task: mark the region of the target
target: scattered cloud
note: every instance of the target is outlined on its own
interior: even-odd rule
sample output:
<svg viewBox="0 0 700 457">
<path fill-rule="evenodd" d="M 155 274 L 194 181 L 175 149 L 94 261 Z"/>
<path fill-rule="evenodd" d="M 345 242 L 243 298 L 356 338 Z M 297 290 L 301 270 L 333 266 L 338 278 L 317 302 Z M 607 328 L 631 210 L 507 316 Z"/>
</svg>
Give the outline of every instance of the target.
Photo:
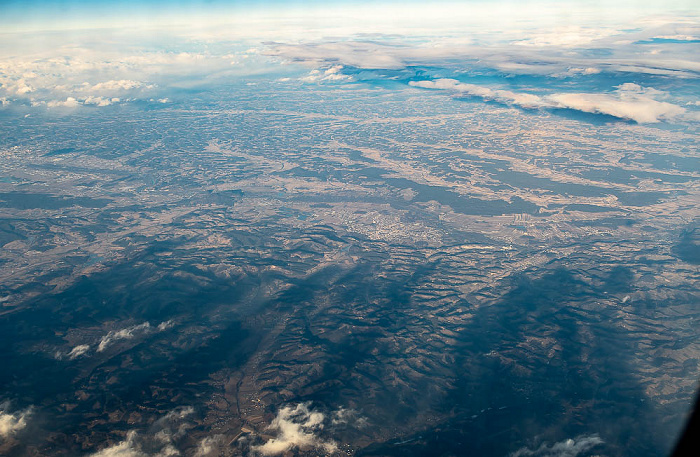
<svg viewBox="0 0 700 457">
<path fill-rule="evenodd" d="M 91 457 L 169 457 L 182 455 L 177 446 L 177 441 L 185 436 L 187 432 L 193 425 L 184 420 L 195 411 L 190 406 L 173 410 L 155 422 L 146 433 L 139 433 L 133 430 L 128 432 L 126 437 L 123 441 L 103 449 L 91 455 Z"/>
<path fill-rule="evenodd" d="M 111 331 L 101 339 L 96 352 L 102 352 L 108 347 L 116 341 L 133 338 L 139 334 L 145 334 L 151 327 L 149 321 L 141 324 L 116 331 Z"/>
<path fill-rule="evenodd" d="M 88 88 L 91 91 L 96 91 L 100 92 L 109 91 L 126 91 L 141 87 L 145 85 L 144 83 L 138 81 L 128 80 L 112 80 L 98 83 Z"/>
<path fill-rule="evenodd" d="M 68 97 L 62 101 L 58 100 L 54 100 L 46 102 L 46 106 L 51 107 L 66 107 L 73 108 L 79 106 L 80 102 L 76 98 L 72 97 Z"/>
<path fill-rule="evenodd" d="M 683 35 L 678 34 L 674 35 L 661 35 L 653 38 L 666 40 L 687 41 L 700 41 L 700 35 Z"/>
<path fill-rule="evenodd" d="M 578 67 L 572 67 L 563 72 L 554 74 L 551 76 L 562 77 L 571 77 L 583 75 L 595 75 L 601 73 L 601 71 L 599 68 L 591 67 L 582 68 Z"/>
<path fill-rule="evenodd" d="M 168 320 L 161 323 L 157 326 L 157 330 L 159 331 L 163 331 L 171 328 L 175 325 L 173 321 L 172 320 Z"/>
<path fill-rule="evenodd" d="M 67 355 L 68 359 L 73 360 L 85 354 L 89 351 L 90 347 L 89 345 L 85 344 L 83 345 L 79 345 L 74 347 Z"/>
<path fill-rule="evenodd" d="M 296 44 L 269 43 L 270 48 L 264 54 L 285 58 L 290 61 L 316 67 L 323 67 L 329 65 L 340 65 L 366 69 L 400 69 L 405 67 L 405 63 L 398 48 L 374 42 L 347 41 Z"/>
<path fill-rule="evenodd" d="M 140 451 L 136 442 L 137 433 L 134 431 L 130 431 L 127 435 L 127 439 L 120 443 L 103 449 L 91 455 L 93 457 L 144 457 L 147 455 Z"/>
<path fill-rule="evenodd" d="M 353 79 L 351 76 L 341 73 L 343 66 L 341 65 L 335 65 L 325 69 L 313 69 L 307 76 L 300 78 L 301 81 L 308 82 L 327 82 L 348 81 Z"/>
<path fill-rule="evenodd" d="M 355 410 L 342 407 L 332 413 L 331 418 L 331 425 L 335 426 L 344 425 L 350 425 L 356 428 L 364 428 L 367 424 L 367 419 L 363 417 Z"/>
<path fill-rule="evenodd" d="M 651 88 L 646 88 L 633 83 L 624 83 L 617 87 L 615 92 L 611 94 L 581 93 L 557 93 L 546 95 L 539 95 L 527 93 L 519 93 L 506 90 L 493 89 L 473 84 L 462 83 L 453 79 L 438 79 L 427 81 L 413 81 L 408 84 L 417 87 L 429 89 L 448 90 L 460 96 L 472 96 L 487 100 L 528 109 L 569 109 L 588 113 L 603 114 L 640 123 L 653 123 L 678 118 L 686 112 L 685 108 L 666 102 L 656 100 L 651 97 L 665 95 L 662 91 Z"/>
<path fill-rule="evenodd" d="M 554 444 L 550 446 L 546 443 L 544 443 L 534 450 L 524 447 L 511 454 L 510 457 L 576 457 L 587 452 L 596 446 L 604 443 L 602 439 L 597 435 L 591 435 L 587 436 L 581 436 L 574 439 L 569 439 Z"/>
<path fill-rule="evenodd" d="M 9 403 L 0 404 L 0 440 L 3 440 L 16 434 L 27 426 L 27 421 L 32 411 L 30 408 L 12 413 L 8 411 L 9 407 Z"/>
<path fill-rule="evenodd" d="M 220 455 L 220 450 L 224 442 L 224 437 L 221 435 L 214 435 L 212 436 L 206 437 L 200 441 L 195 452 L 194 457 L 211 457 Z"/>
<path fill-rule="evenodd" d="M 568 26 L 564 27 L 557 27 L 547 31 L 534 33 L 523 39 L 516 41 L 512 44 L 520 46 L 553 46 L 570 47 L 588 45 L 594 41 L 621 33 L 614 29 L 608 29 L 589 27 L 588 28 L 577 26 Z"/>
<path fill-rule="evenodd" d="M 176 325 L 173 320 L 170 320 L 162 322 L 153 328 L 149 322 L 145 322 L 140 324 L 118 330 L 109 331 L 106 335 L 102 336 L 96 346 L 96 353 L 104 352 L 109 347 L 118 341 L 123 340 L 127 340 L 157 332 L 161 332 L 172 328 Z M 74 360 L 89 353 L 93 346 L 87 343 L 77 345 L 67 352 L 64 350 L 59 350 L 54 353 L 54 357 L 58 360 Z"/>
<path fill-rule="evenodd" d="M 52 36 L 45 48 L 35 46 L 22 53 L 24 43 L 21 36 L 8 38 L 8 43 L 15 39 L 17 51 L 3 54 L 0 46 L 0 97 L 14 104 L 53 108 L 60 107 L 79 107 L 84 104 L 99 107 L 136 100 L 165 99 L 173 87 L 188 87 L 211 84 L 215 80 L 230 80 L 231 76 L 257 74 L 274 65 L 268 59 L 248 52 L 245 66 L 232 57 L 241 56 L 242 51 L 216 53 L 204 48 L 199 52 L 156 51 L 145 49 L 136 37 L 122 36 L 124 45 L 117 47 L 108 42 L 95 42 L 92 37 L 66 34 Z"/>
<path fill-rule="evenodd" d="M 108 106 L 114 103 L 119 103 L 120 99 L 115 97 L 111 98 L 102 97 L 88 96 L 83 102 L 83 104 L 87 105 Z"/>
<path fill-rule="evenodd" d="M 640 123 L 655 123 L 665 120 L 671 120 L 679 117 L 684 114 L 686 110 L 679 106 L 670 103 L 657 101 L 649 97 L 643 96 L 613 96 L 606 94 L 570 93 L 572 94 L 555 94 L 547 96 L 547 100 L 552 103 L 552 107 L 576 110 L 583 112 L 608 115 L 623 119 L 628 119 Z"/>
<path fill-rule="evenodd" d="M 310 401 L 293 406 L 287 406 L 280 409 L 277 415 L 267 429 L 276 434 L 276 437 L 259 446 L 252 447 L 254 451 L 263 455 L 278 455 L 294 448 L 319 448 L 327 452 L 333 452 L 338 448 L 334 441 L 325 441 L 317 435 L 318 430 L 323 429 L 325 417 L 323 413 L 310 409 Z"/>
</svg>

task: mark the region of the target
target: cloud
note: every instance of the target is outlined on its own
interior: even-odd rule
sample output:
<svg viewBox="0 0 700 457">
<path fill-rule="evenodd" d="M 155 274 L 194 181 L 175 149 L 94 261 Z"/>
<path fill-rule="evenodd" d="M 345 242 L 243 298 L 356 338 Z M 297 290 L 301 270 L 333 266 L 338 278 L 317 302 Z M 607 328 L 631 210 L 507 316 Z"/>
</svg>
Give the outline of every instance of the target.
<svg viewBox="0 0 700 457">
<path fill-rule="evenodd" d="M 300 78 L 301 81 L 308 82 L 314 82 L 331 81 L 335 82 L 340 81 L 348 81 L 353 79 L 351 76 L 340 73 L 344 66 L 340 65 L 335 65 L 329 68 L 321 70 L 317 69 L 312 70 L 307 76 Z"/>
<path fill-rule="evenodd" d="M 197 52 L 177 52 L 177 46 L 190 44 L 171 36 L 173 51 L 154 51 L 144 46 L 144 37 L 130 36 L 124 31 L 114 31 L 119 35 L 121 46 L 116 46 L 110 41 L 102 41 L 76 34 L 55 34 L 41 41 L 41 45 L 26 44 L 22 36 L 8 35 L 6 43 L 14 49 L 4 54 L 0 46 L 0 96 L 11 102 L 38 107 L 79 107 L 84 104 L 99 107 L 116 103 L 118 98 L 122 103 L 137 100 L 164 99 L 168 95 L 167 91 L 174 87 L 206 85 L 216 80 L 230 80 L 231 75 L 254 74 L 262 73 L 262 68 L 272 68 L 272 62 L 261 56 L 249 53 L 244 66 L 231 58 L 237 55 L 229 50 L 220 53 L 212 52 L 204 46 Z"/>
<path fill-rule="evenodd" d="M 154 329 L 149 322 L 146 322 L 119 330 L 109 332 L 101 338 L 97 346 L 96 352 L 100 353 L 105 351 L 108 347 L 120 340 L 126 340 L 156 332 L 161 332 L 174 327 L 175 325 L 174 321 L 168 320 L 160 323 Z M 91 350 L 92 346 L 89 344 L 79 344 L 74 347 L 68 352 L 58 350 L 55 354 L 55 358 L 59 360 L 65 360 L 63 359 L 73 360 L 85 355 Z"/>
<path fill-rule="evenodd" d="M 525 108 L 540 108 L 547 107 L 547 102 L 537 95 L 525 93 L 518 93 L 506 90 L 496 90 L 485 87 L 472 84 L 460 83 L 459 81 L 451 79 L 438 79 L 440 80 L 409 82 L 412 86 L 431 89 L 451 90 L 466 95 L 475 96 L 486 100 L 495 101 L 506 104 L 519 106 Z"/>
<path fill-rule="evenodd" d="M 310 402 L 298 404 L 294 407 L 290 406 L 283 407 L 269 426 L 268 430 L 275 432 L 277 436 L 271 439 L 262 445 L 253 447 L 254 452 L 264 455 L 278 455 L 294 448 L 306 447 L 311 448 L 319 448 L 329 453 L 337 450 L 337 445 L 332 441 L 324 441 L 315 434 L 324 427 L 325 415 L 321 412 L 310 410 Z"/>
<path fill-rule="evenodd" d="M 400 51 L 392 46 L 369 42 L 349 41 L 345 42 L 338 42 L 291 44 L 269 43 L 270 47 L 264 54 L 281 57 L 291 61 L 314 66 L 341 65 L 367 69 L 400 69 L 406 67 Z"/>
<path fill-rule="evenodd" d="M 130 431 L 127 436 L 126 440 L 113 446 L 105 448 L 91 455 L 91 457 L 144 457 L 147 455 L 140 451 L 136 442 L 137 433 L 134 431 Z"/>
<path fill-rule="evenodd" d="M 567 26 L 565 27 L 557 27 L 551 30 L 535 33 L 522 40 L 516 41 L 512 44 L 520 46 L 553 46 L 570 47 L 587 45 L 596 40 L 620 33 L 613 29 L 591 28 L 586 28 L 578 26 Z"/>
<path fill-rule="evenodd" d="M 335 426 L 344 425 L 349 425 L 355 428 L 364 428 L 367 424 L 367 419 L 359 415 L 357 411 L 353 409 L 348 409 L 342 407 L 332 413 L 331 418 L 331 425 Z"/>
<path fill-rule="evenodd" d="M 575 457 L 590 450 L 596 446 L 604 443 L 602 439 L 597 435 L 590 435 L 588 436 L 581 436 L 574 439 L 569 439 L 554 444 L 550 446 L 544 443 L 536 449 L 532 450 L 526 447 L 524 447 L 510 454 L 510 457 Z"/>
<path fill-rule="evenodd" d="M 625 96 L 621 98 L 603 94 L 570 93 L 572 94 L 555 94 L 547 96 L 547 100 L 552 103 L 552 107 L 559 108 L 571 109 L 589 113 L 604 114 L 623 119 L 627 119 L 642 123 L 655 123 L 665 120 L 672 120 L 684 114 L 686 110 L 679 106 L 670 103 L 657 101 L 645 96 Z"/>
<path fill-rule="evenodd" d="M 519 93 L 463 83 L 453 79 L 438 79 L 429 81 L 413 81 L 408 83 L 412 86 L 429 89 L 447 90 L 455 92 L 459 95 L 473 96 L 487 100 L 528 109 L 570 109 L 588 113 L 603 114 L 640 123 L 655 123 L 665 120 L 670 120 L 681 117 L 686 112 L 685 108 L 670 103 L 655 100 L 652 96 L 664 95 L 661 91 L 651 88 L 646 88 L 633 83 L 625 83 L 618 86 L 613 94 L 573 93 L 556 93 L 542 96 L 528 93 Z"/>
<path fill-rule="evenodd" d="M 73 360 L 85 354 L 89 351 L 90 347 L 89 345 L 85 344 L 83 345 L 79 345 L 74 347 L 67 355 L 67 357 L 71 360 Z"/>
<path fill-rule="evenodd" d="M 350 39 L 343 41 L 287 43 L 266 43 L 268 48 L 263 54 L 317 68 L 324 68 L 334 65 L 370 70 L 399 70 L 415 67 L 426 67 L 466 70 L 494 69 L 505 73 L 556 76 L 589 75 L 605 72 L 626 72 L 675 76 L 681 78 L 700 78 L 700 64 L 692 51 L 683 49 L 672 43 L 654 45 L 654 54 L 639 41 L 651 39 L 660 30 L 676 30 L 670 25 L 636 32 L 620 32 L 615 29 L 570 27 L 531 34 L 521 31 L 515 31 L 521 38 L 505 40 L 495 33 L 485 36 L 478 42 L 459 40 L 449 36 L 431 35 L 422 40 L 390 41 L 381 42 Z M 596 52 L 586 49 L 594 45 Z"/>
<path fill-rule="evenodd" d="M 87 105 L 108 106 L 112 104 L 112 103 L 116 103 L 120 101 L 120 99 L 115 97 L 111 98 L 101 97 L 89 96 L 83 100 L 83 104 Z"/>
<path fill-rule="evenodd" d="M 141 87 L 145 85 L 144 83 L 138 81 L 128 80 L 111 80 L 99 83 L 94 85 L 89 88 L 90 91 L 96 91 L 100 92 L 107 91 L 126 91 Z"/>
<path fill-rule="evenodd" d="M 185 437 L 186 431 L 194 426 L 184 420 L 195 411 L 190 406 L 175 409 L 156 421 L 145 434 L 133 430 L 128 432 L 125 440 L 92 454 L 91 457 L 169 457 L 182 455 L 176 446 L 178 439 Z"/>
<path fill-rule="evenodd" d="M 654 37 L 654 38 L 659 39 L 669 40 L 684 41 L 700 41 L 700 35 L 683 35 L 678 34 L 674 35 L 662 35 Z"/>
<path fill-rule="evenodd" d="M 0 404 L 0 439 L 5 439 L 12 436 L 26 427 L 28 418 L 31 414 L 32 410 L 30 408 L 12 413 L 7 412 L 10 403 Z"/>
<path fill-rule="evenodd" d="M 51 107 L 66 107 L 73 108 L 79 106 L 80 102 L 76 98 L 72 97 L 68 97 L 62 101 L 58 100 L 54 100 L 46 102 L 46 106 Z"/>
<path fill-rule="evenodd" d="M 151 327 L 149 321 L 141 324 L 130 327 L 117 331 L 111 331 L 101 339 L 96 352 L 102 352 L 117 340 L 131 339 L 140 334 L 146 333 Z"/>
<path fill-rule="evenodd" d="M 159 331 L 163 331 L 170 328 L 174 327 L 175 324 L 174 323 L 172 320 L 168 320 L 161 323 L 157 326 L 157 330 Z"/>
<path fill-rule="evenodd" d="M 214 435 L 212 436 L 206 437 L 200 441 L 195 452 L 194 457 L 207 457 L 217 455 L 215 456 L 221 455 L 219 451 L 224 443 L 223 435 Z"/>
</svg>

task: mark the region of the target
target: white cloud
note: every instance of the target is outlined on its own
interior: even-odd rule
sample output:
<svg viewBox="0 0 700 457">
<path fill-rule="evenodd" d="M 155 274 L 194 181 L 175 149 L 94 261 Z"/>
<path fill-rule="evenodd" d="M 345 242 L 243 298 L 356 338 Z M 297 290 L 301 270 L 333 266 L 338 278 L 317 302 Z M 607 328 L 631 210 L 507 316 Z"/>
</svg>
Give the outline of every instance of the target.
<svg viewBox="0 0 700 457">
<path fill-rule="evenodd" d="M 174 323 L 172 320 L 168 320 L 161 323 L 157 326 L 157 330 L 159 331 L 163 331 L 170 328 L 174 327 L 175 324 Z"/>
<path fill-rule="evenodd" d="M 567 69 L 567 70 L 557 74 L 553 74 L 553 76 L 562 77 L 567 77 L 583 75 L 593 75 L 601 73 L 601 71 L 599 68 L 591 67 L 582 68 L 580 67 L 573 67 Z"/>
<path fill-rule="evenodd" d="M 83 345 L 79 345 L 74 347 L 67 355 L 67 357 L 71 360 L 75 359 L 85 354 L 89 351 L 90 347 L 89 345 L 85 344 Z"/>
<path fill-rule="evenodd" d="M 359 415 L 359 414 L 356 410 L 352 409 L 342 408 L 342 407 L 332 413 L 331 418 L 331 425 L 335 426 L 342 425 L 349 425 L 356 428 L 364 428 L 367 424 L 367 419 Z"/>
<path fill-rule="evenodd" d="M 102 97 L 88 96 L 83 102 L 83 104 L 88 105 L 106 106 L 110 105 L 114 102 L 118 102 L 120 100 L 117 98 L 108 98 Z"/>
<path fill-rule="evenodd" d="M 352 80 L 351 76 L 341 73 L 343 66 L 341 65 L 334 65 L 329 68 L 325 69 L 314 69 L 306 76 L 299 79 L 304 82 L 339 81 L 347 81 Z"/>
<path fill-rule="evenodd" d="M 620 33 L 613 29 L 589 28 L 585 28 L 578 26 L 567 26 L 563 27 L 557 27 L 553 29 L 541 32 L 534 33 L 521 40 L 515 41 L 514 44 L 521 46 L 555 46 L 568 47 L 588 45 L 596 40 Z"/>
<path fill-rule="evenodd" d="M 660 35 L 653 38 L 670 40 L 685 41 L 700 41 L 700 36 L 690 35 L 683 35 L 678 34 L 674 35 Z"/>
<path fill-rule="evenodd" d="M 141 324 L 116 331 L 111 331 L 101 339 L 96 352 L 102 352 L 117 340 L 131 339 L 141 333 L 142 334 L 146 332 L 150 329 L 150 322 L 146 322 Z"/>
<path fill-rule="evenodd" d="M 348 41 L 344 42 L 311 43 L 303 44 L 275 44 L 264 54 L 282 57 L 291 61 L 314 66 L 337 65 L 349 66 L 367 69 L 397 69 L 404 68 L 405 64 L 398 51 L 393 47 L 376 43 L 372 43 Z"/>
<path fill-rule="evenodd" d="M 128 80 L 122 79 L 124 80 L 112 80 L 98 83 L 89 88 L 90 91 L 96 91 L 100 92 L 107 91 L 126 91 L 144 86 L 144 83 L 138 81 Z"/>
<path fill-rule="evenodd" d="M 72 97 L 67 97 L 64 101 L 58 100 L 53 100 L 46 102 L 46 106 L 51 107 L 68 107 L 73 108 L 79 106 L 80 102 L 76 98 Z"/>
<path fill-rule="evenodd" d="M 279 455 L 293 448 L 304 447 L 319 448 L 327 452 L 334 452 L 338 446 L 332 441 L 325 441 L 318 437 L 316 433 L 323 428 L 325 416 L 321 412 L 310 410 L 310 402 L 298 404 L 294 407 L 287 406 L 279 410 L 277 415 L 267 429 L 276 433 L 276 437 L 271 439 L 262 445 L 253 447 L 254 451 L 263 455 Z"/>
<path fill-rule="evenodd" d="M 183 420 L 195 411 L 190 407 L 175 409 L 156 421 L 151 427 L 147 433 L 139 433 L 133 430 L 128 432 L 125 440 L 112 446 L 103 449 L 91 455 L 91 457 L 170 457 L 182 455 L 176 446 L 176 441 L 185 436 L 187 430 L 193 426 Z"/>
<path fill-rule="evenodd" d="M 669 103 L 655 100 L 652 96 L 664 95 L 664 93 L 655 89 L 642 87 L 633 83 L 625 83 L 619 86 L 613 94 L 570 93 L 556 93 L 542 96 L 526 93 L 519 93 L 463 83 L 453 79 L 439 79 L 430 81 L 417 81 L 408 83 L 415 87 L 453 91 L 460 95 L 468 95 L 505 104 L 531 109 L 539 108 L 558 109 L 570 109 L 590 113 L 603 114 L 635 121 L 639 123 L 653 123 L 677 118 L 683 115 L 686 111 L 683 107 Z"/>
<path fill-rule="evenodd" d="M 570 93 L 572 94 L 554 94 L 546 97 L 552 103 L 552 107 L 559 108 L 571 109 L 589 113 L 605 114 L 619 118 L 632 120 L 641 123 L 655 123 L 676 118 L 684 114 L 686 110 L 679 106 L 665 102 L 660 102 L 645 96 L 617 97 L 605 94 Z"/>
<path fill-rule="evenodd" d="M 102 337 L 97 345 L 96 352 L 100 353 L 106 350 L 111 345 L 120 340 L 126 340 L 156 332 L 161 332 L 173 328 L 175 324 L 172 320 L 162 322 L 153 328 L 150 323 L 146 322 L 119 330 L 110 331 Z M 73 360 L 86 354 L 90 351 L 92 345 L 86 344 L 81 344 L 74 347 L 67 353 L 60 351 L 56 352 L 55 357 L 60 360 L 65 358 Z"/>
<path fill-rule="evenodd" d="M 91 455 L 91 457 L 146 457 L 145 453 L 141 452 L 136 442 L 137 433 L 134 431 L 130 431 L 127 435 L 127 439 L 115 445 L 103 449 Z"/>
<path fill-rule="evenodd" d="M 220 455 L 219 451 L 224 442 L 222 435 L 215 435 L 206 437 L 200 441 L 195 452 L 194 457 L 208 457 L 216 455 L 216 456 Z"/>
<path fill-rule="evenodd" d="M 22 37 L 8 36 L 8 44 L 13 43 L 17 51 L 3 55 L 0 46 L 0 96 L 11 102 L 15 101 L 36 106 L 46 106 L 50 107 L 87 105 L 106 106 L 115 103 L 115 99 L 134 100 L 163 99 L 167 88 L 183 85 L 209 84 L 216 78 L 229 78 L 234 72 L 245 74 L 248 67 L 256 67 L 253 73 L 258 73 L 262 57 L 254 55 L 245 66 L 232 61 L 230 52 L 219 54 L 208 52 L 159 52 L 143 49 L 135 37 L 123 37 L 125 42 L 131 40 L 131 46 L 115 47 L 108 42 L 95 41 L 65 34 L 53 36 L 44 42 L 52 44 L 44 49 L 34 47 L 26 52 L 21 51 L 23 44 Z"/>
<path fill-rule="evenodd" d="M 598 445 L 602 444 L 603 440 L 597 435 L 591 435 L 589 436 L 581 436 L 574 439 L 568 439 L 554 444 L 550 446 L 544 443 L 536 449 L 532 450 L 528 448 L 524 447 L 510 454 L 510 457 L 575 457 L 588 451 Z"/>
<path fill-rule="evenodd" d="M 0 406 L 0 439 L 5 439 L 24 429 L 27 425 L 27 420 L 31 413 L 31 408 L 12 413 L 6 411 L 10 404 L 5 403 Z"/>
</svg>

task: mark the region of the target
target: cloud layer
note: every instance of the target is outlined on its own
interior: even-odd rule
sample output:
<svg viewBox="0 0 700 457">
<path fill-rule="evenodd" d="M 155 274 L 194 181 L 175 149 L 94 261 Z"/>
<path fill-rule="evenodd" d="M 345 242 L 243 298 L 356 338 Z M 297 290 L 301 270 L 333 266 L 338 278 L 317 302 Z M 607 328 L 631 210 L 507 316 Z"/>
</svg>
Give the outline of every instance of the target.
<svg viewBox="0 0 700 457">
<path fill-rule="evenodd" d="M 412 86 L 429 89 L 447 90 L 455 93 L 460 96 L 470 96 L 527 109 L 569 109 L 588 113 L 603 114 L 640 123 L 655 123 L 665 120 L 672 120 L 680 117 L 687 112 L 685 108 L 666 102 L 656 100 L 651 96 L 662 92 L 649 88 L 645 88 L 633 83 L 627 83 L 617 86 L 616 92 L 609 94 L 583 93 L 556 93 L 542 96 L 529 93 L 518 93 L 506 90 L 493 89 L 472 84 L 462 83 L 453 79 L 439 79 L 430 81 L 413 81 L 408 83 Z"/>
</svg>

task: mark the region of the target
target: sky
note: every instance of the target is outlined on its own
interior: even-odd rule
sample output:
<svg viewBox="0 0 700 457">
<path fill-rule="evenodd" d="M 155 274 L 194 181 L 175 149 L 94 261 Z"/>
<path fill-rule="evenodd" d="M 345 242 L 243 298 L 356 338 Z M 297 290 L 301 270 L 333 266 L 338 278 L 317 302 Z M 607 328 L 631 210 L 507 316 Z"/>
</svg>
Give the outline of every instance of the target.
<svg viewBox="0 0 700 457">
<path fill-rule="evenodd" d="M 531 110 L 570 109 L 644 123 L 700 121 L 700 19 L 700 3 L 677 0 L 662 2 L 544 1 L 390 2 L 266 2 L 46 1 L 0 2 L 3 33 L 0 40 L 0 108 L 26 107 L 48 109 L 109 106 L 140 101 L 163 103 L 177 100 L 177 90 L 213 88 L 228 84 L 256 84 L 266 77 L 266 83 L 315 84 L 370 84 L 379 87 L 393 81 L 404 89 L 424 90 L 447 96 L 476 99 Z"/>
<path fill-rule="evenodd" d="M 200 0 L 196 1 L 134 0 L 117 1 L 111 0 L 94 1 L 82 0 L 47 0 L 25 1 L 0 1 L 0 24 L 5 32 L 14 32 L 44 30 L 136 26 L 165 26 L 169 25 L 200 26 L 234 22 L 240 18 L 263 18 L 276 21 L 294 18 L 310 21 L 333 18 L 340 22 L 343 18 L 352 21 L 358 20 L 367 25 L 381 24 L 385 27 L 418 26 L 428 27 L 446 22 L 459 23 L 494 23 L 503 28 L 515 23 L 527 22 L 536 23 L 545 22 L 574 23 L 594 21 L 604 23 L 628 19 L 633 16 L 661 14 L 683 15 L 700 11 L 699 3 L 691 0 L 637 1 L 624 0 L 612 2 L 604 1 L 488 1 L 476 0 L 456 2 L 388 1 L 379 2 L 357 1 L 324 1 L 318 0 L 296 1 L 272 0 L 257 1 L 245 0 L 240 1 Z"/>
</svg>

